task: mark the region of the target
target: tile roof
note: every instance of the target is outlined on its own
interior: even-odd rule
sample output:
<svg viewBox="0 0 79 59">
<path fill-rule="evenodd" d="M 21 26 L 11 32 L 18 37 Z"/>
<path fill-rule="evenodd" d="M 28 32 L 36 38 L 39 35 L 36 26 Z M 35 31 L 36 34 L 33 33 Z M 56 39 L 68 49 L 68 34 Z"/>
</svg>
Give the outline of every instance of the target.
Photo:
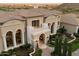
<svg viewBox="0 0 79 59">
<path fill-rule="evenodd" d="M 79 20 L 75 14 L 69 13 L 71 14 L 66 14 L 62 15 L 61 20 L 61 22 L 70 24 L 75 25 L 79 25 Z"/>
<path fill-rule="evenodd" d="M 22 9 L 8 12 L 2 11 L 0 11 L 0 23 L 2 23 L 9 20 L 17 19 L 24 20 L 22 17 L 23 15 L 23 17 L 27 17 L 40 16 L 47 16 L 53 14 L 59 14 L 61 13 L 55 10 L 49 11 L 51 10 L 39 8 L 33 8 L 31 9 L 26 9 L 28 10 Z"/>
</svg>

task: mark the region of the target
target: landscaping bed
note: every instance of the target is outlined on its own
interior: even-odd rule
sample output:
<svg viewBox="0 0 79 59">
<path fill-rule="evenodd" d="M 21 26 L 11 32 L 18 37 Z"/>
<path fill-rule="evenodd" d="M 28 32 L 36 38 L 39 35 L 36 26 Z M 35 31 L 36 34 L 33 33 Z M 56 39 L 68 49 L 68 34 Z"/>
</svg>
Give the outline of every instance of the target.
<svg viewBox="0 0 79 59">
<path fill-rule="evenodd" d="M 1 56 L 29 56 L 29 52 L 30 54 L 33 50 L 30 44 L 25 44 L 27 45 L 24 45 L 14 49 L 10 49 L 9 51 L 3 51 L 0 55 Z"/>
<path fill-rule="evenodd" d="M 37 48 L 34 54 L 31 55 L 36 56 L 41 56 L 42 54 L 42 50 L 38 48 Z"/>
<path fill-rule="evenodd" d="M 67 33 L 67 30 L 64 27 L 57 30 L 57 33 L 55 35 L 50 35 L 50 37 L 48 41 L 48 46 L 50 46 L 50 47 L 54 47 L 54 51 L 51 52 L 51 54 L 52 56 L 71 56 L 73 51 L 74 51 L 79 48 L 79 40 L 77 39 L 74 41 L 73 40 L 76 38 L 73 35 L 71 36 L 71 34 Z M 71 43 L 69 43 L 70 41 Z M 72 41 L 73 41 L 73 42 Z"/>
<path fill-rule="evenodd" d="M 72 43 L 72 51 L 77 51 L 75 50 L 79 49 L 79 38 L 78 38 L 73 42 Z"/>
</svg>

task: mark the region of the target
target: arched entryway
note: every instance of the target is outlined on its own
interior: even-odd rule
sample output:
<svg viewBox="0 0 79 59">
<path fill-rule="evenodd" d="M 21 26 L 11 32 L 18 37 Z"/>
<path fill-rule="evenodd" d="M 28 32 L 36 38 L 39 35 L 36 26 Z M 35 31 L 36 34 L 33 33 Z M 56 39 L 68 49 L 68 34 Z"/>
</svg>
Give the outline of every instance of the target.
<svg viewBox="0 0 79 59">
<path fill-rule="evenodd" d="M 13 45 L 13 33 L 10 31 L 8 31 L 6 35 L 6 39 L 7 47 L 12 47 Z"/>
<path fill-rule="evenodd" d="M 44 44 L 45 42 L 45 34 L 41 34 L 39 38 L 39 42 L 40 44 Z"/>
<path fill-rule="evenodd" d="M 45 49 L 46 47 L 46 34 L 41 34 L 39 37 L 39 42 L 38 47 L 41 49 Z"/>
</svg>

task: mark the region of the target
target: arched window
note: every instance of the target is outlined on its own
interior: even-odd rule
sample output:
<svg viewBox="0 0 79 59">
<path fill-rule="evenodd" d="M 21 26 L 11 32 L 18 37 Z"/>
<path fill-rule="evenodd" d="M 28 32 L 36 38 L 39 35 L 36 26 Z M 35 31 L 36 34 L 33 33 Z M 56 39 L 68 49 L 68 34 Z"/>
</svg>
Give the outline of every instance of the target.
<svg viewBox="0 0 79 59">
<path fill-rule="evenodd" d="M 49 22 L 48 24 L 49 30 L 51 25 Z"/>
<path fill-rule="evenodd" d="M 55 32 L 54 31 L 54 27 L 55 23 L 52 23 L 51 28 L 51 33 Z"/>
<path fill-rule="evenodd" d="M 16 32 L 16 43 L 17 45 L 22 43 L 22 34 L 20 29 L 19 28 Z"/>
<path fill-rule="evenodd" d="M 58 20 L 58 25 L 60 25 L 60 22 Z"/>
<path fill-rule="evenodd" d="M 13 35 L 11 31 L 9 31 L 8 33 L 7 31 L 6 38 L 7 47 L 9 47 L 13 46 Z"/>
</svg>

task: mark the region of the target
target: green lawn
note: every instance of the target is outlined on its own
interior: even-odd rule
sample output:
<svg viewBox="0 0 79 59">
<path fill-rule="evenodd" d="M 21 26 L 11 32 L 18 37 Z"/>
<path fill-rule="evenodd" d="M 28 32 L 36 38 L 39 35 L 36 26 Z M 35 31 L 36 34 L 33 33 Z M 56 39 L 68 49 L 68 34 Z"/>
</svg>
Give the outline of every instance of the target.
<svg viewBox="0 0 79 59">
<path fill-rule="evenodd" d="M 72 51 L 74 51 L 78 49 L 79 49 L 79 40 L 77 39 L 73 42 L 72 43 Z"/>
<path fill-rule="evenodd" d="M 74 51 L 78 49 L 79 49 L 79 37 L 73 42 L 72 43 L 72 49 L 70 50 Z M 52 40 L 50 41 L 49 39 L 48 44 L 49 45 L 47 46 L 54 47 L 54 42 L 53 44 Z M 69 37 L 68 40 L 70 41 L 72 38 Z"/>
</svg>

